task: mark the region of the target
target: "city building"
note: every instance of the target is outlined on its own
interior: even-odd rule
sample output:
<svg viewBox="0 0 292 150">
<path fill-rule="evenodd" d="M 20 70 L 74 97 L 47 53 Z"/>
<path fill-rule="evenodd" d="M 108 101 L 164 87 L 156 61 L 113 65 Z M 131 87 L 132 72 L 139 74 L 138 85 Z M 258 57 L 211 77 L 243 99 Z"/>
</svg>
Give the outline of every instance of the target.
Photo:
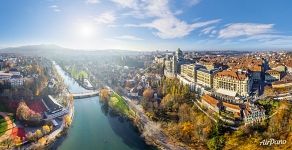
<svg viewBox="0 0 292 150">
<path fill-rule="evenodd" d="M 235 97 L 236 96 L 249 96 L 252 86 L 253 82 L 249 75 L 249 73 L 245 71 L 239 70 L 223 70 L 223 71 L 216 73 L 216 75 L 214 77 L 214 84 L 213 88 L 217 91 L 216 92 Z"/>
<path fill-rule="evenodd" d="M 223 109 L 230 112 L 240 114 L 241 110 L 240 106 L 236 104 L 229 103 L 225 102 L 223 102 Z"/>
<path fill-rule="evenodd" d="M 206 87 L 212 88 L 213 86 L 213 78 L 215 74 L 215 73 L 219 71 L 218 69 L 212 69 L 210 70 L 206 68 L 198 68 L 200 69 L 196 70 L 196 81 L 197 83 Z"/>
<path fill-rule="evenodd" d="M 10 73 L 14 75 L 20 75 L 21 74 L 16 68 L 12 68 L 9 70 L 9 74 Z"/>
<path fill-rule="evenodd" d="M 210 109 L 218 113 L 219 113 L 220 109 L 222 106 L 222 104 L 218 100 L 207 94 L 206 94 L 202 96 L 201 100 L 201 104 L 209 109 Z"/>
<path fill-rule="evenodd" d="M 14 75 L 10 73 L 0 72 L 0 81 L 5 81 L 10 79 L 10 78 Z"/>
<path fill-rule="evenodd" d="M 154 63 L 163 64 L 164 64 L 165 60 L 165 57 L 159 56 L 155 56 L 154 61 Z"/>
<path fill-rule="evenodd" d="M 272 82 L 281 80 L 281 73 L 279 71 L 273 70 L 267 70 L 265 73 L 265 82 L 268 83 L 272 83 Z"/>
<path fill-rule="evenodd" d="M 192 82 L 196 82 L 196 64 L 184 64 L 182 65 L 181 66 L 181 76 L 185 77 L 186 78 L 190 81 Z"/>
<path fill-rule="evenodd" d="M 12 87 L 14 87 L 12 88 L 23 86 L 24 82 L 24 80 L 22 76 L 20 75 L 12 75 L 10 79 L 9 78 L 9 82 L 11 86 Z"/>
<path fill-rule="evenodd" d="M 262 121 L 266 118 L 265 111 L 262 107 L 257 106 L 253 104 L 247 103 L 246 106 L 245 110 L 243 112 L 245 125 L 250 124 L 257 123 Z"/>
<path fill-rule="evenodd" d="M 181 69 L 181 67 L 180 66 L 185 63 L 183 56 L 183 52 L 179 49 L 178 48 L 174 55 L 171 56 L 167 55 L 164 62 L 165 66 L 164 73 L 165 76 L 170 77 L 176 77 L 176 75 L 180 73 Z"/>
</svg>

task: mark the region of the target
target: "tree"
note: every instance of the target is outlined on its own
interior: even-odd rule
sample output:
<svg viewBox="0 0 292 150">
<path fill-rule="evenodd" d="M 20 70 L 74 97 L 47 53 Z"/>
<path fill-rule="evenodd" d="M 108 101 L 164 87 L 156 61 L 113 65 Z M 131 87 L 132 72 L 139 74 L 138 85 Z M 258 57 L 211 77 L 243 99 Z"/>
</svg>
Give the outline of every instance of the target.
<svg viewBox="0 0 292 150">
<path fill-rule="evenodd" d="M 67 116 L 64 116 L 65 126 L 68 127 L 71 125 L 72 121 L 71 117 L 69 115 L 65 115 Z"/>
<path fill-rule="evenodd" d="M 48 134 L 51 130 L 49 126 L 48 125 L 44 125 L 42 128 L 42 132 L 45 134 Z"/>
<path fill-rule="evenodd" d="M 272 87 L 268 86 L 265 86 L 264 89 L 264 94 L 267 96 L 274 96 L 275 94 L 275 92 Z"/>
<path fill-rule="evenodd" d="M 38 141 L 39 144 L 44 145 L 46 144 L 47 139 L 45 137 L 41 137 Z"/>
<path fill-rule="evenodd" d="M 33 123 L 40 123 L 40 122 L 42 118 L 40 114 L 38 113 L 36 113 L 29 108 L 23 100 L 22 102 L 20 102 L 16 111 L 16 115 L 19 120 Z"/>
<path fill-rule="evenodd" d="M 20 137 L 16 136 L 14 139 L 14 144 L 18 146 L 21 145 L 22 141 Z"/>
<path fill-rule="evenodd" d="M 168 94 L 164 97 L 163 98 L 160 104 L 164 109 L 168 109 L 171 108 L 174 101 L 174 97 L 170 94 Z"/>
<path fill-rule="evenodd" d="M 35 141 L 35 136 L 32 132 L 28 132 L 26 135 L 28 141 Z"/>
<path fill-rule="evenodd" d="M 219 150 L 223 149 L 225 141 L 224 136 L 216 136 L 212 138 L 207 142 L 208 149 L 209 148 L 211 150 Z"/>
<path fill-rule="evenodd" d="M 101 89 L 99 93 L 101 100 L 106 101 L 108 101 L 110 95 L 109 90 L 104 88 L 105 89 Z"/>
<path fill-rule="evenodd" d="M 43 136 L 43 134 L 41 130 L 39 129 L 37 130 L 36 130 L 35 134 L 36 138 L 39 138 Z"/>
<path fill-rule="evenodd" d="M 179 117 L 180 122 L 181 122 L 191 121 L 191 117 L 190 119 L 192 111 L 191 109 L 193 109 L 188 105 L 185 103 L 179 107 L 178 115 Z"/>
<path fill-rule="evenodd" d="M 150 88 L 148 88 L 144 90 L 143 95 L 144 98 L 149 101 L 152 97 L 153 98 L 154 91 Z"/>
</svg>

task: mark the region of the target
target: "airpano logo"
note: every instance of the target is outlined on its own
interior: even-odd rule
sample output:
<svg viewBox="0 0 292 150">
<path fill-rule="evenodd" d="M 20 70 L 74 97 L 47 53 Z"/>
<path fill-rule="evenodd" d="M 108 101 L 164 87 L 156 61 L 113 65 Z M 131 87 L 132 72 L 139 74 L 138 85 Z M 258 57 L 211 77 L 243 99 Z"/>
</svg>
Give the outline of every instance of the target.
<svg viewBox="0 0 292 150">
<path fill-rule="evenodd" d="M 269 139 L 265 139 L 260 142 L 260 145 L 270 146 L 273 145 L 281 145 L 286 144 L 287 141 L 285 140 L 278 140 L 271 138 Z"/>
</svg>

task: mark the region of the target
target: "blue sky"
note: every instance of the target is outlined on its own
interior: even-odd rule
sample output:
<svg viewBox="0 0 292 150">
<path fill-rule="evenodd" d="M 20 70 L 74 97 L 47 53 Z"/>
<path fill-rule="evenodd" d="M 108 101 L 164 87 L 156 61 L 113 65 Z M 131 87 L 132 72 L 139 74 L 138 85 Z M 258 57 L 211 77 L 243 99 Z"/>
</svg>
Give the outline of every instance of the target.
<svg viewBox="0 0 292 150">
<path fill-rule="evenodd" d="M 55 44 L 69 48 L 88 49 L 117 49 L 140 50 L 174 50 L 179 47 L 186 50 L 207 50 L 211 49 L 219 50 L 232 49 L 236 50 L 253 49 L 292 49 L 292 0 L 283 0 L 279 1 L 273 0 L 0 0 L 0 47 L 40 44 Z"/>
</svg>

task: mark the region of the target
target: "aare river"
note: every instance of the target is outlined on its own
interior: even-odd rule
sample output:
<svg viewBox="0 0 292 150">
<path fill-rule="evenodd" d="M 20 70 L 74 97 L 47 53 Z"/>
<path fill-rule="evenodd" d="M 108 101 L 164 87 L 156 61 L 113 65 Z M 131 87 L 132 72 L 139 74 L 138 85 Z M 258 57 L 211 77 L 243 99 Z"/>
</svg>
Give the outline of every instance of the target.
<svg viewBox="0 0 292 150">
<path fill-rule="evenodd" d="M 50 149 L 67 150 L 131 150 L 135 149 L 138 150 L 153 149 L 152 147 L 148 146 L 140 136 L 140 134 L 137 129 L 133 126 L 131 122 L 117 115 L 112 113 L 105 107 L 99 102 L 99 97 L 90 97 L 92 98 L 79 99 L 74 101 L 74 117 L 72 125 L 67 134 L 67 135 L 57 141 L 53 145 Z M 70 77 L 64 72 L 60 66 L 56 65 L 56 67 L 60 75 L 64 78 L 65 84 L 69 87 L 69 91 L 73 93 L 87 91 L 80 86 Z"/>
</svg>

